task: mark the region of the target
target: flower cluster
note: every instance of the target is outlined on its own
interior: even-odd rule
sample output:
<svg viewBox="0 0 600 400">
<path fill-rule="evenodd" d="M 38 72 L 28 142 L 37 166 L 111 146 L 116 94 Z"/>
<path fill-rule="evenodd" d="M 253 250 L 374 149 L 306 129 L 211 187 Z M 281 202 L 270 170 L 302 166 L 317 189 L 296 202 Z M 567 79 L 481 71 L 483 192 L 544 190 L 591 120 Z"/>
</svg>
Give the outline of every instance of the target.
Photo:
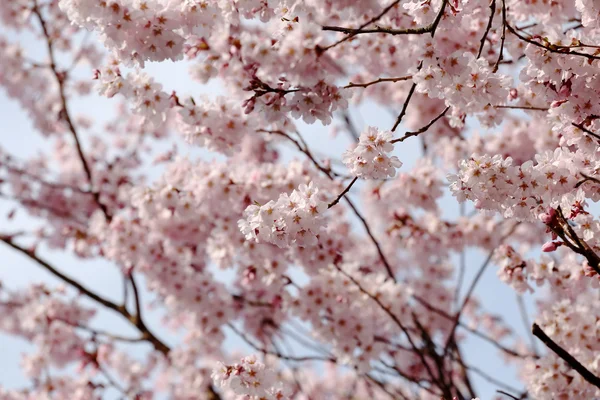
<svg viewBox="0 0 600 400">
<path fill-rule="evenodd" d="M 358 144 L 351 150 L 347 150 L 343 155 L 343 161 L 353 175 L 363 179 L 384 179 L 390 177 L 394 177 L 396 173 L 396 169 L 402 167 L 402 162 L 395 156 L 389 156 L 389 153 L 393 151 L 394 147 L 390 142 L 392 138 L 392 132 L 388 131 L 380 131 L 374 127 L 370 127 L 360 135 Z"/>
<path fill-rule="evenodd" d="M 168 59 L 176 60 L 182 57 L 184 38 L 177 32 L 180 27 L 178 23 L 178 13 L 186 11 L 184 5 L 180 11 L 175 8 L 164 8 L 161 1 L 146 1 L 116 0 L 103 1 L 79 0 L 61 0 L 58 4 L 72 22 L 90 30 L 97 30 L 105 44 L 108 48 L 112 49 L 117 57 L 125 62 L 136 63 L 143 66 L 145 61 L 160 61 Z"/>
<path fill-rule="evenodd" d="M 597 357 L 593 354 L 599 350 L 597 338 L 600 333 L 597 322 L 598 318 L 598 300 L 585 295 L 580 295 L 576 297 L 579 301 L 565 299 L 551 305 L 547 305 L 537 322 L 546 335 L 571 354 L 587 369 L 596 376 L 600 373 Z M 537 360 L 528 362 L 523 373 L 527 378 L 529 391 L 536 399 L 545 400 L 560 398 L 595 398 L 600 394 L 600 390 L 587 382 L 564 361 L 553 352 L 549 352 Z"/>
<path fill-rule="evenodd" d="M 472 53 L 462 53 L 458 52 L 448 56 L 442 63 L 431 63 L 423 66 L 414 76 L 417 91 L 426 94 L 431 97 L 436 97 L 445 100 L 446 105 L 452 106 L 453 113 L 456 117 L 466 114 L 477 114 L 483 124 L 492 125 L 499 123 L 500 118 L 492 106 L 504 103 L 508 99 L 509 91 L 512 81 L 509 77 L 493 73 L 488 61 L 482 58 L 475 58 Z"/>
<path fill-rule="evenodd" d="M 240 148 L 244 136 L 255 134 L 257 127 L 254 118 L 246 116 L 240 106 L 224 99 L 219 97 L 215 103 L 205 102 L 197 104 L 192 100 L 187 100 L 177 108 L 179 118 L 178 125 L 188 143 L 201 146 L 209 150 L 229 155 Z"/>
<path fill-rule="evenodd" d="M 600 392 L 563 358 L 522 337 L 515 328 L 512 303 L 489 313 L 480 275 L 465 273 L 479 253 L 491 254 L 478 270 L 495 263 L 499 279 L 537 307 L 518 304 L 547 334 L 593 374 L 599 376 L 597 330 L 600 277 L 600 219 L 594 203 L 600 200 L 600 77 L 598 0 L 533 1 L 511 0 L 325 0 L 14 0 L 0 2 L 0 82 L 10 123 L 0 151 L 0 248 L 20 254 L 0 278 L 0 331 L 30 343 L 19 365 L 30 380 L 24 390 L 0 388 L 1 399 L 93 400 L 118 396 L 136 399 L 273 399 L 412 398 L 422 400 L 475 397 L 474 374 L 489 374 L 503 358 L 489 355 L 487 365 L 469 365 L 469 336 L 476 336 L 520 371 L 521 384 L 502 385 L 510 395 L 540 399 L 600 399 Z M 218 360 L 238 360 L 235 345 L 245 343 L 265 359 L 247 357 L 211 372 Z M 52 285 L 30 282 L 26 268 L 41 268 L 53 277 Z M 171 72 L 180 66 L 189 67 L 189 77 Z M 31 123 L 12 115 L 18 106 Z M 350 138 L 354 146 L 345 152 L 338 147 Z M 25 288 L 8 287 L 28 276 Z M 95 101 L 116 105 L 114 113 Z M 390 127 L 380 114 L 391 112 Z"/>
<path fill-rule="evenodd" d="M 149 75 L 142 73 L 133 73 L 123 76 L 121 73 L 118 62 L 114 59 L 109 61 L 105 67 L 101 70 L 96 71 L 97 86 L 99 93 L 110 98 L 118 94 L 126 98 L 131 105 L 130 106 L 133 113 L 144 118 L 144 122 L 148 123 L 152 126 L 158 126 L 166 120 L 166 113 L 169 107 L 169 97 L 162 89 L 162 85 L 158 83 Z"/>
<path fill-rule="evenodd" d="M 504 158 L 499 155 L 492 156 L 486 155 L 474 155 L 468 160 L 461 161 L 459 175 L 450 175 L 452 193 L 460 200 L 468 199 L 475 201 L 477 208 L 501 212 L 506 218 L 515 218 L 520 220 L 535 219 L 543 212 L 546 207 L 555 207 L 569 201 L 568 195 L 576 193 L 577 175 L 582 172 L 579 166 L 565 161 L 569 158 L 568 150 L 558 148 L 554 153 L 548 152 L 542 155 L 536 155 L 536 163 L 528 161 L 519 166 L 513 165 L 512 157 Z"/>
<path fill-rule="evenodd" d="M 262 399 L 273 400 L 284 400 L 289 398 L 289 391 L 284 388 L 274 371 L 261 362 L 257 360 L 255 356 L 249 356 L 242 359 L 239 364 L 228 365 L 220 363 L 219 367 L 214 370 L 212 376 L 213 380 L 218 387 L 229 389 L 235 394 L 244 398 L 251 400 L 258 400 Z"/>
<path fill-rule="evenodd" d="M 511 286 L 516 292 L 521 294 L 527 291 L 533 291 L 531 287 L 528 284 L 527 279 L 528 265 L 512 247 L 508 245 L 501 245 L 494 251 L 493 260 L 500 268 L 498 275 L 501 280 Z"/>
<path fill-rule="evenodd" d="M 323 214 L 327 207 L 327 203 L 321 199 L 318 188 L 311 181 L 308 185 L 302 184 L 290 194 L 281 194 L 276 202 L 272 200 L 263 205 L 249 205 L 244 212 L 245 219 L 238 220 L 240 230 L 248 240 L 263 241 L 274 244 L 282 248 L 292 245 L 303 247 L 315 246 L 318 242 L 318 237 L 325 227 L 326 220 Z"/>
</svg>

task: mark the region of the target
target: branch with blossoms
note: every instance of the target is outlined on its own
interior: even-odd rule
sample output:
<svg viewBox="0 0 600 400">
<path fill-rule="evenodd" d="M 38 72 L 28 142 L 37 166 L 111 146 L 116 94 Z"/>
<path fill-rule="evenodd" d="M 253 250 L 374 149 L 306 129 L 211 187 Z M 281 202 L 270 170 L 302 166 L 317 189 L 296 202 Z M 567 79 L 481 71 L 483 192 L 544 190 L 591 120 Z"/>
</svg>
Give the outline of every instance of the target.
<svg viewBox="0 0 600 400">
<path fill-rule="evenodd" d="M 136 305 L 136 313 L 132 314 L 127 308 L 125 304 L 118 304 L 96 293 L 75 280 L 65 275 L 53 266 L 35 254 L 33 250 L 29 250 L 14 243 L 11 236 L 4 236 L 0 235 L 0 241 L 29 258 L 52 275 L 68 285 L 82 295 L 112 311 L 120 315 L 139 331 L 141 335 L 139 339 L 133 338 L 123 338 L 112 333 L 91 330 L 94 335 L 100 334 L 112 340 L 123 341 L 147 341 L 158 351 L 167 357 L 170 351 L 170 347 L 151 332 L 142 318 L 139 303 L 141 302 L 132 273 L 130 279 L 134 292 L 134 301 Z M 209 386 L 209 391 L 213 399 L 220 399 L 219 395 Z"/>
<path fill-rule="evenodd" d="M 329 26 L 324 26 L 321 28 L 325 31 L 341 32 L 353 36 L 362 34 L 381 33 L 392 35 L 417 35 L 429 33 L 433 37 L 439 24 L 443 17 L 448 1 L 449 0 L 442 0 L 440 8 L 433 22 L 425 27 L 419 28 L 395 29 L 390 29 L 381 27 L 369 28 L 365 28 L 370 24 L 375 22 L 388 12 L 397 5 L 398 1 L 395 1 L 387 8 L 383 10 L 383 15 L 381 15 L 376 20 L 372 20 L 367 24 L 356 29 L 343 27 Z"/>
<path fill-rule="evenodd" d="M 552 247 L 563 244 L 573 251 L 584 256 L 590 266 L 596 274 L 600 274 L 600 256 L 597 255 L 584 240 L 580 238 L 571 226 L 560 207 L 555 210 L 550 208 L 549 212 L 543 215 L 543 221 L 553 233 L 562 239 L 562 242 L 548 242 L 543 250 L 548 251 L 552 250 Z"/>
<path fill-rule="evenodd" d="M 598 396 L 597 335 L 600 222 L 587 203 L 600 199 L 597 152 L 600 108 L 597 103 L 599 7 L 591 0 L 545 3 L 468 0 L 305 2 L 240 0 L 235 2 L 89 0 L 25 1 L 0 2 L 1 37 L 0 42 L 0 87 L 25 113 L 43 142 L 40 155 L 25 157 L 11 145 L 0 149 L 0 200 L 8 206 L 2 243 L 63 283 L 55 286 L 33 283 L 13 291 L 0 282 L 0 330 L 35 344 L 20 364 L 33 383 L 24 393 L 0 388 L 2 398 L 100 398 L 110 394 L 147 400 L 163 396 L 175 398 L 315 399 L 328 398 L 473 399 L 487 389 L 512 398 L 593 398 Z M 78 262 L 94 260 L 118 269 L 115 287 L 121 295 L 119 302 L 103 295 L 97 279 L 74 280 L 51 258 L 60 251 Z M 515 289 L 516 307 L 502 302 L 500 314 L 487 312 L 487 274 L 496 268 L 497 282 Z M 173 91 L 170 70 L 155 77 L 149 64 L 169 63 L 186 59 L 190 75 L 183 90 Z M 487 350 L 500 353 L 482 366 L 469 362 L 472 338 L 484 340 Z M 94 314 L 102 309 L 125 321 L 131 333 L 96 326 Z M 89 109 L 83 99 L 93 88 L 118 106 L 113 117 L 104 107 Z M 504 360 L 510 363 L 521 383 L 500 380 L 491 371 Z M 199 96 L 190 82 L 217 84 L 224 94 Z M 333 143 L 312 124 L 350 133 Z M 19 39 L 32 33 L 44 50 L 41 55 Z M 535 336 L 519 337 L 512 323 L 534 326 Z M 128 354 L 141 342 L 147 344 L 141 361 Z M 417 136 L 424 152 L 412 157 L 412 138 Z M 391 110 L 391 121 L 380 120 L 375 110 Z M 171 344 L 161 339 L 169 330 L 177 333 Z M 470 252 L 482 254 L 483 262 L 471 262 Z M 449 193 L 462 205 L 454 214 Z M 551 351 L 538 353 L 538 337 Z M 162 314 L 155 322 L 148 304 Z M 463 289 L 464 276 L 474 277 Z"/>
<path fill-rule="evenodd" d="M 532 329 L 533 335 L 540 339 L 544 344 L 566 362 L 569 366 L 575 370 L 587 381 L 600 389 L 600 378 L 592 373 L 568 352 L 550 338 L 537 324 L 533 324 Z"/>
<path fill-rule="evenodd" d="M 111 216 L 106 205 L 100 199 L 100 193 L 94 189 L 94 181 L 91 168 L 84 154 L 77 132 L 70 115 L 65 92 L 65 82 L 67 72 L 59 71 L 57 66 L 53 42 L 47 27 L 46 22 L 40 11 L 37 0 L 34 0 L 34 4 L 31 10 L 36 17 L 42 30 L 43 36 L 45 40 L 50 61 L 50 68 L 56 80 L 57 86 L 58 84 L 61 109 L 59 115 L 66 123 L 74 141 L 76 149 L 92 193 L 96 202 L 106 218 L 110 220 Z"/>
</svg>

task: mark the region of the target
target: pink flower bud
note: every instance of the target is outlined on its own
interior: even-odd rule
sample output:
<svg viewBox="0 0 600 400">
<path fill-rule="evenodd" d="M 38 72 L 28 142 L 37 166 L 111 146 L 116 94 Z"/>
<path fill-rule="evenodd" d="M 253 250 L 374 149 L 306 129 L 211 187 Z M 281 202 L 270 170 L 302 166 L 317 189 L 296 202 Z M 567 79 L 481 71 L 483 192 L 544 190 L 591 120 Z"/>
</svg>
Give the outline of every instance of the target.
<svg viewBox="0 0 600 400">
<path fill-rule="evenodd" d="M 556 210 L 552 208 L 549 208 L 546 212 L 539 215 L 539 219 L 546 225 L 550 224 L 554 221 L 556 214 Z"/>
<path fill-rule="evenodd" d="M 562 246 L 562 242 L 552 241 L 545 243 L 542 247 L 542 251 L 545 252 L 552 252 L 556 250 L 561 244 Z"/>
<path fill-rule="evenodd" d="M 550 215 L 546 213 L 543 213 L 539 215 L 539 218 L 544 224 L 548 225 L 547 224 L 551 223 L 552 219 Z"/>
</svg>

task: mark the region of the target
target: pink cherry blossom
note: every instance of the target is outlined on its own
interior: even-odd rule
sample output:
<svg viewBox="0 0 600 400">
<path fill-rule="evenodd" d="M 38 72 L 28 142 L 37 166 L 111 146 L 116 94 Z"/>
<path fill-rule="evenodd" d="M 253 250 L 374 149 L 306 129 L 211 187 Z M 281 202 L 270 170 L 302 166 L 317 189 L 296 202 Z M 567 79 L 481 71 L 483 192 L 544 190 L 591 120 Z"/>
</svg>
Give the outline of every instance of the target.
<svg viewBox="0 0 600 400">
<path fill-rule="evenodd" d="M 343 155 L 343 162 L 356 177 L 367 179 L 381 179 L 396 176 L 396 169 L 402 166 L 402 162 L 395 156 L 387 155 L 395 148 L 390 142 L 392 138 L 392 133 L 388 131 L 380 131 L 376 128 L 370 126 L 360 137 L 358 143 L 354 149 L 346 151 Z"/>
<path fill-rule="evenodd" d="M 176 400 L 389 399 L 436 400 L 510 398 L 552 400 L 600 398 L 599 344 L 600 222 L 596 203 L 600 200 L 600 2 L 596 0 L 362 0 L 0 0 L 0 93 L 5 120 L 0 149 L 0 245 L 0 332 L 24 346 L 5 353 L 7 376 L 24 377 L 19 382 L 0 382 L 0 400 L 172 399 Z"/>
</svg>

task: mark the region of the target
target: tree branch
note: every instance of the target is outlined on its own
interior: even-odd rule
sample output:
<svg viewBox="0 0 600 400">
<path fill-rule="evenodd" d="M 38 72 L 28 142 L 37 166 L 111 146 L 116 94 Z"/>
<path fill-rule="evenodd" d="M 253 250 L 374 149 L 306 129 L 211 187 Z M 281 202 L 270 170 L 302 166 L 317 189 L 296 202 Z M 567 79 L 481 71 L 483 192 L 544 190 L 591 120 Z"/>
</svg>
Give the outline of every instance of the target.
<svg viewBox="0 0 600 400">
<path fill-rule="evenodd" d="M 496 0 L 491 0 L 490 5 L 490 15 L 486 29 L 483 36 L 482 37 L 480 42 L 480 46 L 478 51 L 477 58 L 480 58 L 486 41 L 487 37 L 492 25 L 495 13 L 496 4 Z"/>
<path fill-rule="evenodd" d="M 404 133 L 406 134 L 400 138 L 395 139 L 390 142 L 393 143 L 402 142 L 405 140 L 411 137 L 416 136 L 427 131 L 432 126 L 440 119 L 445 115 L 450 108 L 449 106 L 444 109 L 442 113 L 441 113 L 430 121 L 429 123 L 418 130 L 416 131 Z"/>
<path fill-rule="evenodd" d="M 600 377 L 596 376 L 591 372 L 569 353 L 563 348 L 555 342 L 535 323 L 532 325 L 532 334 L 537 337 L 551 350 L 559 357 L 565 361 L 570 367 L 578 373 L 589 383 L 599 388 L 600 388 Z"/>
<path fill-rule="evenodd" d="M 365 83 L 355 83 L 351 82 L 343 87 L 344 88 L 355 88 L 357 87 L 366 88 L 372 85 L 385 82 L 393 82 L 393 83 L 412 79 L 412 75 L 408 75 L 406 76 L 391 78 L 380 78 L 376 80 Z"/>
<path fill-rule="evenodd" d="M 84 170 L 86 176 L 89 183 L 91 192 L 94 197 L 95 201 L 103 213 L 106 219 L 110 221 L 112 217 L 107 208 L 100 200 L 100 193 L 94 189 L 92 170 L 89 165 L 83 152 L 76 129 L 71 119 L 67 104 L 64 83 L 66 77 L 66 73 L 62 73 L 58 71 L 52 40 L 47 27 L 46 22 L 43 18 L 36 2 L 32 10 L 33 14 L 36 15 L 42 29 L 43 34 L 45 38 L 47 50 L 50 60 L 50 68 L 56 79 L 58 86 L 61 105 L 61 114 L 65 121 L 74 140 L 76 149 Z"/>
<path fill-rule="evenodd" d="M 363 29 L 371 23 L 370 22 L 358 28 L 352 28 L 333 26 L 324 26 L 321 28 L 325 31 L 330 31 L 339 32 L 347 34 L 351 37 L 361 34 L 376 33 L 382 33 L 392 35 L 416 35 L 420 34 L 431 33 L 432 37 L 435 35 L 435 32 L 444 13 L 446 5 L 448 0 L 443 0 L 439 11 L 434 21 L 430 24 L 424 27 L 416 28 L 396 29 L 377 27 L 369 29 Z"/>
</svg>

